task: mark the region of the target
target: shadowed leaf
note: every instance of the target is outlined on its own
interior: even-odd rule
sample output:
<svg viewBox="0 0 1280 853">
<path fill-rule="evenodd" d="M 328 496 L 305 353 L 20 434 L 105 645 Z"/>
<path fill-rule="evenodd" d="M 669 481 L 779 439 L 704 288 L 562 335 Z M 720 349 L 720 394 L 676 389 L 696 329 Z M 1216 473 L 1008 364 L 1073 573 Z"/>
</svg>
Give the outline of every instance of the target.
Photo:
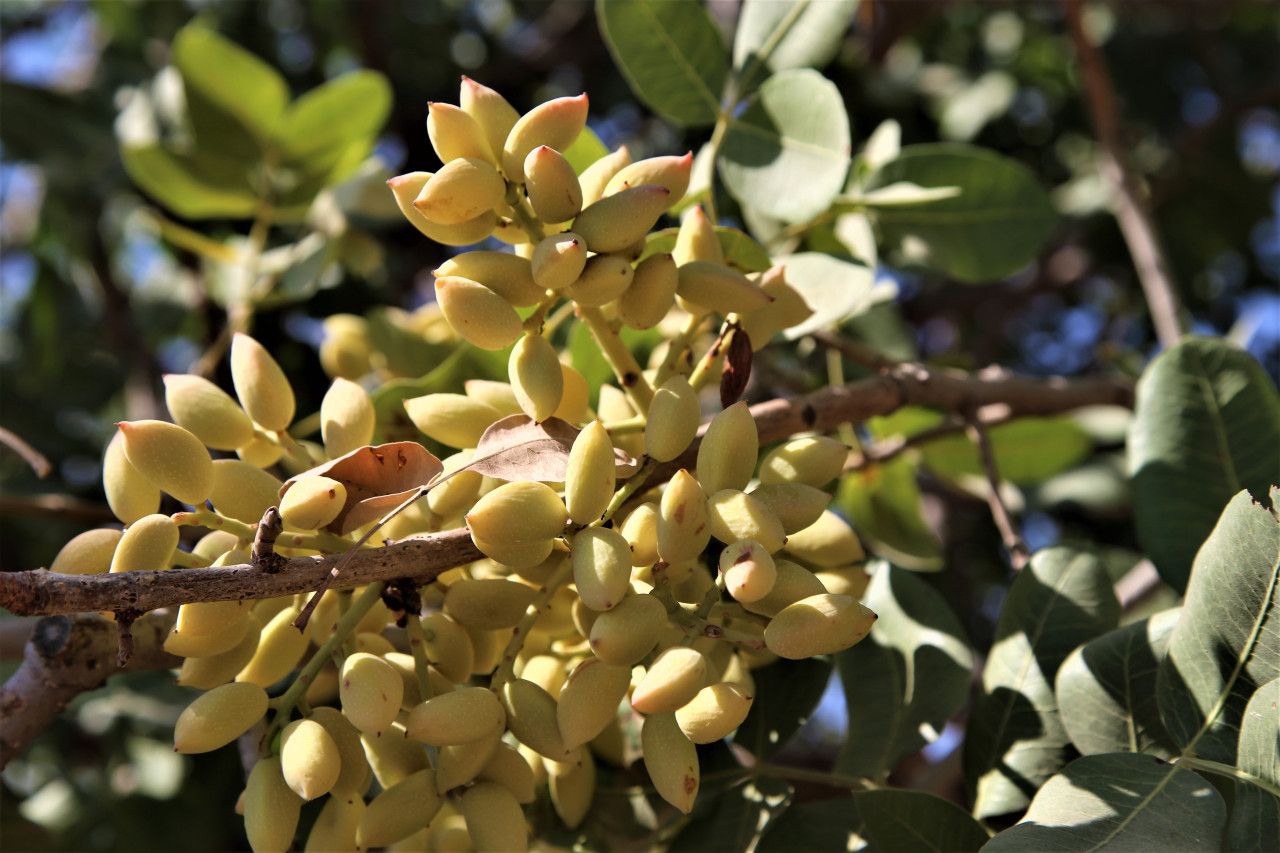
<svg viewBox="0 0 1280 853">
<path fill-rule="evenodd" d="M 1138 539 L 1166 582 L 1181 592 L 1184 588 L 1198 549 L 1213 529 L 1223 509 L 1236 493 L 1245 488 L 1261 501 L 1280 473 L 1280 396 L 1261 366 L 1248 353 L 1220 340 L 1189 338 L 1157 357 L 1146 369 L 1137 386 L 1135 412 L 1128 438 L 1129 469 L 1133 479 L 1133 499 Z"/>
<path fill-rule="evenodd" d="M 1060 718 L 1053 686 L 1058 669 L 1073 649 L 1114 627 L 1121 613 L 1106 568 L 1096 554 L 1060 547 L 1039 551 L 1013 581 L 997 624 L 996 637 L 984 668 L 983 687 L 970 720 L 964 755 L 965 772 L 974 797 L 974 814 L 980 819 L 1022 810 L 1042 783 L 1060 769 L 1066 761 L 1069 738 Z"/>
<path fill-rule="evenodd" d="M 1225 823 L 1225 804 L 1216 790 L 1201 776 L 1150 756 L 1128 753 L 1090 755 L 1075 760 L 1039 790 L 1020 823 L 994 837 L 983 849 L 984 853 L 1003 853 L 1007 851 L 1090 851 L 1102 849 L 1139 851 L 1216 849 Z"/>
<path fill-rule="evenodd" d="M 1130 751 L 1147 753 L 1167 758 L 1176 753 L 1161 722 L 1156 700 L 1156 675 L 1159 662 L 1166 654 L 1169 638 L 1181 612 L 1173 609 L 1104 634 L 1074 651 L 1059 670 L 1056 682 L 1056 693 L 1064 724 L 1074 746 L 1083 754 Z"/>
</svg>

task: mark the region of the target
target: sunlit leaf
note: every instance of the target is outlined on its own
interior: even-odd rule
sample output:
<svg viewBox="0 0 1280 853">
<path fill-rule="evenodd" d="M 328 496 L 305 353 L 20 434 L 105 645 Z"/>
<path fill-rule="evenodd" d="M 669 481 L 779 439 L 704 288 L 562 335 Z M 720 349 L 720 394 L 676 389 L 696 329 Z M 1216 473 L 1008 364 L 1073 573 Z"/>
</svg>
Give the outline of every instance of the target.
<svg viewBox="0 0 1280 853">
<path fill-rule="evenodd" d="M 1168 653 L 1159 667 L 1157 695 L 1162 719 L 1173 740 L 1184 752 L 1232 766 L 1236 763 L 1238 740 L 1245 711 L 1256 687 L 1280 677 L 1280 631 L 1275 630 L 1280 603 L 1280 522 L 1271 511 L 1252 502 L 1249 493 L 1241 491 L 1230 502 L 1197 556 L 1188 585 L 1182 615 L 1169 640 Z M 1280 489 L 1272 489 L 1272 500 L 1280 496 Z"/>
<path fill-rule="evenodd" d="M 596 11 L 599 26 L 615 62 L 637 96 L 654 111 L 678 125 L 695 127 L 714 123 L 719 112 L 720 96 L 728 70 L 728 56 L 719 31 L 701 2 L 667 2 L 663 0 L 597 0 Z"/>
<path fill-rule="evenodd" d="M 1203 777 L 1151 756 L 1129 753 L 1085 756 L 1074 761 L 1040 788 L 1024 818 L 1015 826 L 998 834 L 982 849 L 988 853 L 1022 851 L 1165 850 L 1216 850 L 1226 817 L 1223 799 Z"/>
<path fill-rule="evenodd" d="M 834 84 L 815 71 L 796 68 L 770 77 L 750 99 L 742 113 L 733 118 L 722 142 L 718 163 L 725 186 L 741 203 L 774 218 L 792 222 L 806 221 L 825 211 L 843 187 L 850 162 L 850 130 L 842 96 Z"/>
<path fill-rule="evenodd" d="M 785 69 L 809 66 L 822 67 L 834 58 L 858 6 L 858 0 L 744 0 L 737 24 L 733 48 L 733 62 L 737 73 L 739 92 L 745 94 L 771 74 Z"/>
</svg>

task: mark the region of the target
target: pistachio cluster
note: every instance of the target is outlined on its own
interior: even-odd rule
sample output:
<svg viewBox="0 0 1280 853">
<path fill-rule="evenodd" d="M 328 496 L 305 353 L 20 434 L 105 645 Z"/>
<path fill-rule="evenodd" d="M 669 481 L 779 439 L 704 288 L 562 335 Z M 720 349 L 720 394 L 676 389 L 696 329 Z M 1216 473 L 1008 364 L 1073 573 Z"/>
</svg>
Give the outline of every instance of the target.
<svg viewBox="0 0 1280 853">
<path fill-rule="evenodd" d="M 166 377 L 166 399 L 173 421 L 124 422 L 106 452 L 103 477 L 108 500 L 125 531 L 91 530 L 68 543 L 51 566 L 55 571 L 96 572 L 246 564 L 257 522 L 278 505 L 283 527 L 275 546 L 284 557 L 342 553 L 368 533 L 371 548 L 391 539 L 465 527 L 485 559 L 448 571 L 397 602 L 382 585 L 324 593 L 303 631 L 294 627 L 307 597 L 182 605 L 165 649 L 184 658 L 178 683 L 205 691 L 183 713 L 174 732 L 178 752 L 209 752 L 256 730 L 261 750 L 239 804 L 255 851 L 289 849 L 303 802 L 327 796 L 305 849 L 525 849 L 524 807 L 545 791 L 563 823 L 576 828 L 591 807 L 598 762 L 628 768 L 639 753 L 656 793 L 683 813 L 692 809 L 700 781 L 696 748 L 731 735 L 749 714 L 755 692 L 752 670 L 779 658 L 797 659 L 841 651 L 866 636 L 876 616 L 858 602 L 867 582 L 859 540 L 823 491 L 843 470 L 847 448 L 819 434 L 793 438 L 761 456 L 756 424 L 744 402 L 733 403 L 711 418 L 693 459 L 665 482 L 649 482 L 658 464 L 680 459 L 693 446 L 702 419 L 701 388 L 715 378 L 732 335 L 756 348 L 810 313 L 780 267 L 749 276 L 726 262 L 717 230 L 699 206 L 687 208 L 671 252 L 650 252 L 651 231 L 689 189 L 692 156 L 632 160 L 624 147 L 575 172 L 564 153 L 584 131 L 587 97 L 554 99 L 521 116 L 494 91 L 464 77 L 459 106 L 431 104 L 427 131 L 444 167 L 393 178 L 390 187 L 409 222 L 438 243 L 468 246 L 492 236 L 514 248 L 459 253 L 435 270 L 438 309 L 457 337 L 487 350 L 510 348 L 507 382 L 470 380 L 461 394 L 437 393 L 405 400 L 404 413 L 425 436 L 455 451 L 440 462 L 426 497 L 379 527 L 352 511 L 372 488 L 339 472 L 370 449 L 377 426 L 373 401 L 359 382 L 377 355 L 357 318 L 331 318 L 321 359 L 334 379 L 319 412 L 321 443 L 293 439 L 294 394 L 282 369 L 256 340 L 237 334 L 230 353 L 235 398 L 195 375 Z M 561 423 L 572 436 L 561 482 L 475 469 L 487 430 L 514 417 L 534 425 Z M 563 302 L 591 329 L 617 377 L 601 387 L 594 413 L 587 380 L 560 360 L 547 314 Z M 679 329 L 643 369 L 618 336 L 623 327 Z M 689 353 L 706 321 L 719 314 L 726 322 L 701 359 Z M 189 552 L 178 547 L 182 524 L 209 529 Z M 193 509 L 171 516 L 158 514 L 162 492 Z"/>
</svg>

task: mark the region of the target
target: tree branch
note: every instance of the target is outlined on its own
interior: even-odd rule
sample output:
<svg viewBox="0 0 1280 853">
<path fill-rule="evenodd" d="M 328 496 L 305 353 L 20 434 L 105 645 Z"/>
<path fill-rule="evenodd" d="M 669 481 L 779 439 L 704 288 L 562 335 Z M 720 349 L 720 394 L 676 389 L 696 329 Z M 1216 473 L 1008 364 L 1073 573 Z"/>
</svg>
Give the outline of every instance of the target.
<svg viewBox="0 0 1280 853">
<path fill-rule="evenodd" d="M 822 390 L 806 396 L 767 401 L 751 408 L 762 445 L 800 433 L 828 431 L 843 422 L 855 422 L 890 413 L 905 405 L 920 405 L 963 415 L 1000 402 L 1012 416 L 1049 415 L 1095 404 L 1132 405 L 1133 389 L 1129 381 L 1104 378 L 1079 380 L 1022 378 L 989 371 L 975 375 L 935 369 L 916 363 L 901 363 L 874 378 Z M 343 555 L 298 558 L 287 561 L 278 573 L 270 574 L 248 566 L 87 575 L 54 574 L 43 570 L 0 574 L 0 604 L 20 616 L 122 610 L 141 612 L 188 602 L 266 598 L 314 590 Z M 335 585 L 342 588 L 403 577 L 427 583 L 443 571 L 481 558 L 465 528 L 407 539 L 354 553 Z M 694 468 L 698 444 L 697 440 L 679 458 L 654 468 L 647 481 L 661 483 L 681 468 Z"/>
<path fill-rule="evenodd" d="M 52 516 L 64 518 L 68 520 L 101 523 L 109 523 L 116 522 L 116 518 L 107 506 L 83 500 L 69 495 L 53 494 L 40 494 L 27 496 L 9 495 L 0 495 L 0 515 L 11 516 Z"/>
<path fill-rule="evenodd" d="M 117 630 L 113 623 L 97 615 L 82 615 L 73 617 L 59 616 L 42 619 L 37 623 L 25 648 L 23 662 L 0 690 L 0 769 L 23 750 L 79 693 L 100 687 L 117 669 Z M 167 617 L 152 616 L 138 621 L 133 625 L 135 650 L 124 670 L 155 669 L 180 666 L 181 660 L 164 652 L 162 646 L 172 621 Z"/>
<path fill-rule="evenodd" d="M 1016 572 L 1025 567 L 1030 557 L 1030 552 L 1018 529 L 1011 513 L 1005 503 L 1000 491 L 1001 479 L 991 442 L 985 428 L 975 421 L 970 421 L 966 428 L 969 438 L 977 446 L 988 484 L 988 501 L 993 519 L 1000 533 L 1004 544 L 1009 554 L 1010 563 Z"/>
<path fill-rule="evenodd" d="M 1115 216 L 1132 257 L 1159 340 L 1166 349 L 1177 343 L 1182 334 L 1178 298 L 1166 258 L 1158 238 L 1148 204 L 1131 172 L 1125 168 L 1119 129 L 1119 116 L 1114 86 L 1104 58 L 1085 30 L 1083 19 L 1084 0 L 1064 0 L 1065 15 L 1082 71 L 1085 96 L 1101 149 L 1101 171 L 1111 186 Z"/>
</svg>

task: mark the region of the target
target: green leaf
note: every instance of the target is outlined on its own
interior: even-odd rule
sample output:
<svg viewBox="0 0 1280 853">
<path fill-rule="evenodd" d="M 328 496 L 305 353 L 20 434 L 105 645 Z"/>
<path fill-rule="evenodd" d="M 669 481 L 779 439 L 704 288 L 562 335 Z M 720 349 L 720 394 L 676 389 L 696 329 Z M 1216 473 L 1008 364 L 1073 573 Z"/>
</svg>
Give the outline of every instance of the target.
<svg viewBox="0 0 1280 853">
<path fill-rule="evenodd" d="M 780 660 L 753 672 L 756 688 L 754 702 L 748 715 L 734 736 L 734 744 L 748 750 L 762 760 L 781 749 L 787 741 L 808 719 L 820 700 L 830 679 L 833 664 L 825 658 L 812 658 L 803 660 Z"/>
<path fill-rule="evenodd" d="M 1230 501 L 1196 559 L 1186 593 L 1183 614 L 1170 639 L 1168 653 L 1159 668 L 1157 692 L 1160 711 L 1167 730 L 1184 753 L 1234 766 L 1242 720 L 1255 688 L 1280 676 L 1280 633 L 1277 629 L 1277 586 L 1280 581 L 1280 523 L 1271 511 L 1252 502 L 1248 493 L 1243 490 Z M 1280 490 L 1272 490 L 1273 501 L 1280 496 Z"/>
<path fill-rule="evenodd" d="M 1159 662 L 1166 654 L 1169 639 L 1181 611 L 1172 609 L 1109 632 L 1076 649 L 1061 666 L 1056 679 L 1056 694 L 1063 722 L 1074 746 L 1083 754 L 1130 751 L 1147 753 L 1167 758 L 1176 753 L 1161 721 L 1156 699 L 1156 678 Z"/>
<path fill-rule="evenodd" d="M 747 94 L 764 78 L 781 70 L 808 66 L 821 68 L 835 57 L 858 5 L 857 0 L 744 0 L 739 18 L 733 46 L 733 61 L 738 74 L 738 90 L 740 94 Z"/>
<path fill-rule="evenodd" d="M 293 103 L 285 114 L 277 139 L 288 164 L 312 175 L 323 175 L 328 185 L 349 176 L 345 171 L 353 160 L 357 167 L 367 154 L 390 111 L 392 94 L 386 78 L 377 72 L 363 70 L 348 73 L 308 92 Z M 360 151 L 354 156 L 350 150 L 353 146 Z"/>
<path fill-rule="evenodd" d="M 267 63 L 212 30 L 194 24 L 183 28 L 176 36 L 173 45 L 173 62 L 183 78 L 189 117 L 199 146 L 230 153 L 221 142 L 238 145 L 229 135 L 228 119 L 255 140 L 259 148 L 265 147 L 274 135 L 284 115 L 289 99 L 288 89 L 284 78 Z"/>
<path fill-rule="evenodd" d="M 1225 804 L 1215 788 L 1198 775 L 1150 756 L 1128 753 L 1086 756 L 1076 760 L 1047 782 L 1036 795 L 1025 817 L 1018 824 L 998 834 L 983 849 L 984 853 L 1022 853 L 1026 851 L 1092 851 L 1103 849 L 1136 851 L 1216 850 L 1225 822 Z"/>
<path fill-rule="evenodd" d="M 851 209 L 868 208 L 883 209 L 916 206 L 958 197 L 962 194 L 959 187 L 950 186 L 924 187 L 908 182 L 898 182 L 861 194 L 841 197 L 837 202 L 842 206 L 847 204 Z"/>
<path fill-rule="evenodd" d="M 1052 477 L 1041 485 L 1036 492 L 1036 501 L 1040 506 L 1053 510 L 1077 508 L 1097 516 L 1113 518 L 1128 518 L 1131 505 L 1131 491 L 1122 455 L 1118 453 L 1110 453 L 1095 458 Z"/>
<path fill-rule="evenodd" d="M 772 262 L 766 250 L 753 238 L 739 229 L 726 226 L 716 226 L 717 238 L 727 264 L 736 268 L 745 273 L 760 272 L 768 269 L 772 266 Z M 675 245 L 679 229 L 673 227 L 654 232 L 648 236 L 642 258 L 653 254 L 672 251 Z"/>
<path fill-rule="evenodd" d="M 876 287 L 873 269 L 816 252 L 803 252 L 780 259 L 786 268 L 786 281 L 799 292 L 814 313 L 804 322 L 785 331 L 784 336 L 789 340 L 795 340 L 816 331 L 830 329 L 844 321 L 867 311 L 877 303 L 891 297 L 893 290 Z"/>
<path fill-rule="evenodd" d="M 707 803 L 698 803 L 703 807 L 695 810 L 693 818 L 676 836 L 669 849 L 673 853 L 701 853 L 708 850 L 725 850 L 744 851 L 753 849 L 772 821 L 785 811 L 790 803 L 793 792 L 792 786 L 785 781 L 761 776 L 716 793 Z"/>
<path fill-rule="evenodd" d="M 791 807 L 770 826 L 757 848 L 758 853 L 810 853 L 814 851 L 840 851 L 863 849 L 855 841 L 862 838 L 864 827 L 852 796 L 834 799 L 804 802 Z"/>
<path fill-rule="evenodd" d="M 1228 802 L 1228 813 L 1227 826 L 1222 845 L 1222 849 L 1231 853 L 1275 853 L 1276 847 L 1275 839 L 1280 838 L 1280 798 L 1247 781 L 1228 777 L 1219 777 L 1219 791 Z"/>
<path fill-rule="evenodd" d="M 1001 478 L 1020 485 L 1036 484 L 1072 467 L 1087 456 L 1091 448 L 1089 436 L 1079 424 L 1067 417 L 1053 418 L 1023 418 L 991 428 L 987 431 Z M 932 471 L 949 479 L 958 479 L 968 476 L 985 476 L 976 446 L 963 434 L 953 434 L 925 444 L 922 450 L 923 460 Z"/>
<path fill-rule="evenodd" d="M 1057 547 L 1038 551 L 1012 583 L 996 627 L 996 636 L 983 672 L 983 686 L 970 719 L 964 754 L 966 777 L 974 796 L 974 814 L 980 819 L 1022 810 L 1040 785 L 1061 768 L 1066 761 L 1069 739 L 1059 715 L 1053 685 L 1059 667 L 1074 648 L 1115 627 L 1121 611 L 1104 563 L 1093 553 Z"/>
<path fill-rule="evenodd" d="M 896 249 L 906 262 L 931 268 L 964 282 L 984 282 L 1009 276 L 1031 262 L 1058 221 L 1049 198 L 1032 171 L 1018 162 L 986 150 L 965 145 L 948 143 L 908 146 L 867 180 L 868 191 L 904 182 L 925 188 L 959 187 L 960 196 L 907 207 L 878 208 L 871 213 L 885 245 Z"/>
<path fill-rule="evenodd" d="M 416 378 L 396 378 L 384 383 L 371 393 L 377 424 L 375 440 L 381 442 L 400 440 L 422 440 L 422 435 L 408 418 L 403 407 L 404 400 L 428 394 L 461 391 L 464 379 L 472 373 L 472 348 L 465 344 L 454 347 L 451 352 L 444 346 L 445 352 L 439 356 L 433 369 Z M 368 314 L 371 332 L 375 325 L 387 326 L 392 325 L 375 312 Z"/>
<path fill-rule="evenodd" d="M 244 179 L 243 171 L 230 164 L 215 168 L 216 162 L 207 157 L 202 160 L 174 153 L 159 145 L 121 147 L 121 159 L 133 182 L 156 201 L 183 218 L 190 219 L 221 218 L 247 218 L 253 216 L 259 203 L 258 198 Z"/>
<path fill-rule="evenodd" d="M 589 127 L 584 127 L 575 141 L 568 146 L 562 154 L 574 169 L 575 173 L 580 175 L 586 168 L 609 153 L 607 148 L 597 134 Z"/>
<path fill-rule="evenodd" d="M 931 742 L 967 700 L 974 661 L 961 624 L 940 593 L 915 574 L 884 562 L 875 567 L 863 602 L 880 617 L 867 638 L 836 657 L 848 711 L 848 734 L 835 763 L 836 772 L 875 780 L 885 778 L 901 760 Z"/>
<path fill-rule="evenodd" d="M 669 2 L 662 0 L 597 0 L 596 11 L 601 32 L 618 67 L 639 99 L 663 117 L 681 126 L 695 127 L 714 123 L 719 113 L 721 92 L 727 75 L 728 56 L 719 31 L 700 1 Z"/>
<path fill-rule="evenodd" d="M 1247 705 L 1241 723 L 1237 751 L 1237 765 L 1240 770 L 1280 788 L 1280 679 L 1273 679 L 1257 688 Z"/>
<path fill-rule="evenodd" d="M 905 458 L 897 458 L 852 472 L 841 479 L 837 495 L 837 503 L 854 524 L 862 538 L 869 541 L 874 552 L 906 568 L 919 571 L 936 571 L 943 567 L 941 546 L 922 516 L 921 494 L 917 483 L 915 466 Z"/>
<path fill-rule="evenodd" d="M 979 823 L 957 806 L 937 796 L 920 791 L 887 789 L 856 792 L 854 799 L 858 814 L 864 823 L 863 834 L 876 849 L 901 853 L 957 853 L 979 850 L 989 840 L 989 836 Z"/>
<path fill-rule="evenodd" d="M 791 222 L 806 221 L 824 212 L 843 187 L 850 163 L 850 130 L 842 96 L 833 83 L 811 69 L 793 69 L 770 77 L 748 101 L 745 110 L 731 121 L 723 139 L 718 160 L 721 176 L 727 189 L 741 203 L 771 217 Z"/>
<path fill-rule="evenodd" d="M 1129 469 L 1133 478 L 1135 522 L 1139 540 L 1167 583 L 1183 591 L 1195 554 L 1216 523 L 1225 504 L 1243 488 L 1262 499 L 1280 472 L 1280 396 L 1261 366 L 1245 352 L 1219 339 L 1188 338 L 1151 361 L 1137 385 L 1135 412 L 1128 439 Z"/>
</svg>

